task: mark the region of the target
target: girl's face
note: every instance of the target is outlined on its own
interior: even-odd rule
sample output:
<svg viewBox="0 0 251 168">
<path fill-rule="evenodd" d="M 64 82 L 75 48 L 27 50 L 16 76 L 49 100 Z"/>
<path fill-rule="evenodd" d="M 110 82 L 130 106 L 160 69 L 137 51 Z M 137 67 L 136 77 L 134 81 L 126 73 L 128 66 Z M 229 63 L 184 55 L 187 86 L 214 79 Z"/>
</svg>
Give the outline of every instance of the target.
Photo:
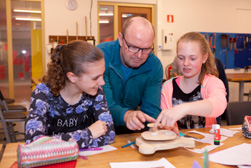
<svg viewBox="0 0 251 168">
<path fill-rule="evenodd" d="M 202 64 L 205 63 L 208 57 L 208 54 L 204 55 L 204 56 L 202 55 L 199 43 L 195 41 L 191 41 L 185 42 L 182 41 L 178 43 L 177 49 L 178 65 L 181 72 L 184 76 L 186 78 L 191 78 L 196 77 L 198 80 L 199 75 L 201 71 Z"/>
<path fill-rule="evenodd" d="M 79 77 L 76 77 L 75 85 L 77 86 L 79 90 L 84 92 L 88 94 L 93 96 L 96 95 L 99 87 L 105 84 L 103 76 L 105 71 L 105 64 L 104 59 L 101 59 L 101 60 L 91 63 L 84 63 L 83 66 L 84 70 L 85 68 L 85 73 L 81 73 L 83 74 Z"/>
</svg>

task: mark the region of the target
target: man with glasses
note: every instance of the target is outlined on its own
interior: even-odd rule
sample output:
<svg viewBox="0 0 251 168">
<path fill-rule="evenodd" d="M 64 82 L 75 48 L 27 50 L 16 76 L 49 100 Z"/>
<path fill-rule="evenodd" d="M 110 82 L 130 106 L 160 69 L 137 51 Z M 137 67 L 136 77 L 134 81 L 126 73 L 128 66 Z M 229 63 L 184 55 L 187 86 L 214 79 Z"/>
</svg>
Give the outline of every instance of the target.
<svg viewBox="0 0 251 168">
<path fill-rule="evenodd" d="M 115 128 L 117 134 L 133 132 L 137 130 L 145 130 L 145 122 L 154 122 L 161 110 L 160 107 L 160 95 L 163 76 L 163 68 L 159 59 L 151 52 L 153 49 L 153 42 L 155 34 L 152 24 L 146 19 L 142 17 L 132 17 L 127 19 L 123 25 L 121 33 L 120 32 L 116 41 L 100 43 L 97 47 L 103 51 L 105 58 L 106 69 L 104 74 L 105 84 L 103 87 L 111 113 L 113 117 Z"/>
</svg>

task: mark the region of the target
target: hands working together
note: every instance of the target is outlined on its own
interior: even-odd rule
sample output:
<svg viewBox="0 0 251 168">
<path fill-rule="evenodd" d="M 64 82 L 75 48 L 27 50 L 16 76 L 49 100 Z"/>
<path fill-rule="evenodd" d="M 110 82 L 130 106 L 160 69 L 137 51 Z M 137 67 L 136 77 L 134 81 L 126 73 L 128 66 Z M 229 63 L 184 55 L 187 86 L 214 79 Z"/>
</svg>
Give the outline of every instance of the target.
<svg viewBox="0 0 251 168">
<path fill-rule="evenodd" d="M 158 125 L 161 129 L 166 129 L 174 131 L 178 136 L 179 134 L 179 130 L 177 125 L 176 122 L 177 121 L 183 117 L 185 116 L 185 111 L 180 108 L 179 106 L 175 106 L 175 107 L 168 109 L 162 111 L 156 120 L 155 124 L 153 128 L 153 131 L 157 130 Z"/>
<path fill-rule="evenodd" d="M 151 122 L 155 122 L 155 119 L 146 114 L 141 111 L 136 111 L 129 110 L 125 113 L 124 117 L 124 120 L 128 129 L 133 130 L 140 130 L 144 128 L 145 126 L 144 124 L 146 121 Z"/>
<path fill-rule="evenodd" d="M 124 120 L 128 129 L 133 130 L 139 130 L 144 129 L 145 125 L 143 124 L 146 122 L 155 123 L 154 127 L 153 128 L 154 132 L 156 130 L 158 126 L 162 129 L 169 129 L 173 131 L 178 135 L 179 135 L 179 130 L 175 123 L 176 123 L 177 120 L 181 119 L 184 115 L 184 114 L 181 109 L 180 110 L 178 106 L 175 108 L 164 110 L 162 111 L 156 120 L 148 115 L 144 113 L 141 111 L 134 111 L 130 110 L 126 112 L 124 116 Z"/>
</svg>

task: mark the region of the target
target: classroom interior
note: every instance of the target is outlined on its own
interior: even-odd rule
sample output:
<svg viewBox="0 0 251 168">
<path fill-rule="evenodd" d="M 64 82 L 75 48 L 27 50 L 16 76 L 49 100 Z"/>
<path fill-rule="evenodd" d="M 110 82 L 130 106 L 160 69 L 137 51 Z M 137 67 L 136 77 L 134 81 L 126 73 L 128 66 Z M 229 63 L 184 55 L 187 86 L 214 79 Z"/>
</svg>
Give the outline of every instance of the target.
<svg viewBox="0 0 251 168">
<path fill-rule="evenodd" d="M 179 0 L 179 1 L 167 0 L 77 0 L 77 6 L 70 4 L 65 0 L 0 0 L 0 89 L 5 97 L 15 99 L 15 104 L 19 104 L 24 106 L 29 110 L 30 97 L 32 90 L 42 76 L 46 71 L 46 66 L 50 59 L 51 48 L 55 47 L 59 43 L 64 43 L 76 39 L 82 39 L 96 45 L 104 41 L 116 40 L 118 32 L 121 30 L 121 23 L 127 17 L 137 13 L 138 9 L 144 8 L 146 11 L 142 10 L 141 15 L 150 19 L 155 29 L 154 52 L 157 57 L 161 60 L 164 70 L 173 60 L 176 55 L 176 43 L 178 38 L 183 34 L 190 31 L 200 32 L 206 36 L 216 57 L 220 59 L 224 66 L 226 74 L 231 73 L 242 73 L 251 74 L 251 23 L 250 19 L 251 13 L 251 0 L 206 0 L 202 1 L 196 0 Z M 240 82 L 229 82 L 229 102 L 233 102 L 240 101 Z M 251 101 L 251 78 L 243 83 L 243 101 Z M 41 11 L 36 13 L 17 12 L 13 10 L 18 8 L 35 11 Z M 20 132 L 24 132 L 24 124 L 16 123 L 15 129 Z M 5 144 L 4 134 L 0 134 L 0 143 Z M 222 121 L 222 125 L 227 125 L 225 116 Z M 24 18 L 33 18 L 38 20 L 21 20 Z M 167 71 L 163 71 L 165 80 Z M 20 21 L 15 18 L 21 17 Z"/>
</svg>

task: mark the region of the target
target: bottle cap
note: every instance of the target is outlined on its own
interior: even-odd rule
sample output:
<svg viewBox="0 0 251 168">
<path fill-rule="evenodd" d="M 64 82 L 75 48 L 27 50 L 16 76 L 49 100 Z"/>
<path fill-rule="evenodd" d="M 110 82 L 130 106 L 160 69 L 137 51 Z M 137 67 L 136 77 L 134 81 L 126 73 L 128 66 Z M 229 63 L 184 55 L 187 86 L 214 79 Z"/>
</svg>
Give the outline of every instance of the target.
<svg viewBox="0 0 251 168">
<path fill-rule="evenodd" d="M 214 141 L 214 145 L 220 145 L 220 141 Z"/>
<path fill-rule="evenodd" d="M 213 124 L 212 126 L 213 130 L 218 129 L 220 129 L 220 125 L 218 124 Z"/>
</svg>

